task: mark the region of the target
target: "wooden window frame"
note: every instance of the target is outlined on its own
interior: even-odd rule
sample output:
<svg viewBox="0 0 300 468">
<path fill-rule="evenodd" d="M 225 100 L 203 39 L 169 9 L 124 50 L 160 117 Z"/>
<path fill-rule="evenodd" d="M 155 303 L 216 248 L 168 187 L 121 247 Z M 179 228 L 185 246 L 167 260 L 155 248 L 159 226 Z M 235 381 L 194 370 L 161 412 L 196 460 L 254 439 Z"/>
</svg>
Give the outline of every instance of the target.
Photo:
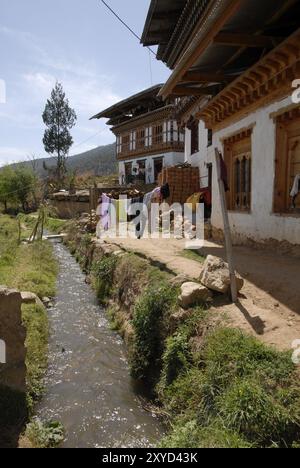
<svg viewBox="0 0 300 468">
<path fill-rule="evenodd" d="M 300 217 L 300 208 L 292 209 L 292 200 L 290 196 L 292 179 L 291 175 L 292 157 L 293 148 L 289 147 L 289 139 L 300 138 L 300 108 L 295 108 L 280 115 L 274 119 L 276 126 L 276 145 L 275 168 L 274 194 L 273 207 L 274 214 L 283 214 Z M 297 200 L 299 206 L 300 194 Z"/>
<path fill-rule="evenodd" d="M 228 180 L 229 190 L 227 193 L 227 200 L 228 210 L 232 212 L 250 214 L 252 205 L 252 129 L 249 129 L 224 140 L 224 149 L 225 161 L 228 172 Z M 239 200 L 244 197 L 244 202 L 237 204 L 237 199 L 239 195 Z M 236 169 L 238 169 L 239 179 L 236 175 Z M 236 154 L 235 150 L 236 146 L 238 149 Z M 240 165 L 234 163 L 235 161 L 240 163 Z M 244 170 L 243 169 L 243 164 L 245 161 Z M 238 183 L 239 188 L 235 185 Z"/>
<path fill-rule="evenodd" d="M 194 120 L 192 124 L 190 129 L 191 131 L 191 157 L 199 152 L 199 122 L 198 120 Z"/>
<path fill-rule="evenodd" d="M 152 144 L 155 146 L 158 145 L 163 145 L 164 141 L 164 122 L 160 122 L 153 126 Z"/>
</svg>

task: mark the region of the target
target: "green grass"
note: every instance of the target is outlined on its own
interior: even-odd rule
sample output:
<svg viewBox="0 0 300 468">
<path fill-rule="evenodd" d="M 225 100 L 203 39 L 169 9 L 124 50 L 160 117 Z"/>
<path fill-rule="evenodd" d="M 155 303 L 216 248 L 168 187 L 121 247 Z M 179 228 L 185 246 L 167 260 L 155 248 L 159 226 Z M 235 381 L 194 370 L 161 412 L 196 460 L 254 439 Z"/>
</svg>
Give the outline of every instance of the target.
<svg viewBox="0 0 300 468">
<path fill-rule="evenodd" d="M 205 257 L 202 256 L 200 252 L 201 251 L 195 250 L 186 249 L 182 251 L 180 255 L 181 256 L 187 259 L 196 261 L 202 264 L 205 262 Z"/>
<path fill-rule="evenodd" d="M 45 242 L 37 242 L 33 244 L 24 244 L 18 245 L 17 220 L 6 216 L 0 216 L 0 283 L 12 288 L 34 292 L 40 297 L 51 296 L 55 296 L 55 291 L 57 271 L 57 263 L 53 255 L 53 249 L 52 245 Z M 28 235 L 28 232 L 24 231 L 24 236 Z"/>
<path fill-rule="evenodd" d="M 60 219 L 48 217 L 46 223 L 46 229 L 55 234 L 59 234 L 63 232 L 67 225 L 68 221 Z"/>
<path fill-rule="evenodd" d="M 23 291 L 29 291 L 35 293 L 41 298 L 55 296 L 56 280 L 58 269 L 57 263 L 54 257 L 52 245 L 45 242 L 37 242 L 31 245 L 25 244 L 18 245 L 18 239 L 17 220 L 6 216 L 0 216 L 0 284 Z M 5 426 L 5 419 L 10 419 L 12 425 L 19 425 L 13 421 L 19 417 L 23 423 L 26 419 L 26 415 L 32 411 L 34 402 L 40 398 L 43 392 L 42 378 L 47 367 L 48 325 L 47 311 L 42 306 L 28 305 L 23 305 L 22 310 L 23 321 L 26 328 L 26 342 L 27 354 L 26 358 L 27 374 L 27 383 L 28 389 L 26 403 L 24 403 L 25 395 L 3 390 L 0 394 L 0 402 L 2 418 L 0 422 L 1 427 Z M 22 234 L 26 237 L 30 233 L 24 229 Z"/>
<path fill-rule="evenodd" d="M 29 409 L 32 410 L 34 402 L 42 396 L 44 389 L 42 380 L 47 367 L 48 360 L 47 357 L 49 332 L 47 312 L 45 309 L 39 306 L 31 305 L 24 305 L 22 310 L 23 314 L 23 321 L 27 331 L 26 342 L 27 354 L 26 359 L 27 375 L 28 401 Z"/>
<path fill-rule="evenodd" d="M 173 338 L 168 340 L 163 360 L 164 364 L 161 380 L 158 386 L 160 399 L 170 416 L 172 423 L 172 432 L 160 443 L 164 447 L 192 448 L 197 447 L 292 447 L 300 443 L 300 387 L 295 367 L 292 362 L 290 353 L 280 352 L 263 344 L 254 338 L 246 335 L 238 330 L 221 328 L 214 331 L 206 338 L 201 352 L 191 358 L 192 351 L 184 337 L 182 329 Z M 166 379 L 166 371 L 171 364 L 177 368 L 177 376 L 173 369 L 172 379 Z"/>
</svg>

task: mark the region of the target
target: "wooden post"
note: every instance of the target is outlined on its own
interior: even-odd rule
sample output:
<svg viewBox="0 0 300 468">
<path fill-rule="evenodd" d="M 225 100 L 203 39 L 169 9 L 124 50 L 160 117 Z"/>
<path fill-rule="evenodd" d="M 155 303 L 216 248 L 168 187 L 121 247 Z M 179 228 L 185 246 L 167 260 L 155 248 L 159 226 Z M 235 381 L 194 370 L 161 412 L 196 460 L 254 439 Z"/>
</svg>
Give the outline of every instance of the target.
<svg viewBox="0 0 300 468">
<path fill-rule="evenodd" d="M 221 208 L 224 226 L 225 244 L 226 250 L 227 260 L 229 267 L 231 287 L 231 294 L 233 303 L 236 303 L 238 300 L 238 295 L 236 277 L 235 268 L 233 258 L 233 251 L 231 233 L 228 213 L 226 199 L 225 188 L 224 183 L 222 179 L 221 168 L 221 160 L 222 156 L 216 147 L 215 152 L 217 173 L 218 183 L 220 196 Z"/>
</svg>

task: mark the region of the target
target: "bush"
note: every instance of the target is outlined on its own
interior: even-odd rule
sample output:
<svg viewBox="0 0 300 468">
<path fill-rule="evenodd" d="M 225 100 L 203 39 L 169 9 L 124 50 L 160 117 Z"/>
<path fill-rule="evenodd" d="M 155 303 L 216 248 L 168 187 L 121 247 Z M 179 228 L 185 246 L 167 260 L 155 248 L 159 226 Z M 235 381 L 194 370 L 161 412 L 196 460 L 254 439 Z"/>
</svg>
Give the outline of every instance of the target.
<svg viewBox="0 0 300 468">
<path fill-rule="evenodd" d="M 167 410 L 174 416 L 182 414 L 191 414 L 193 418 L 197 415 L 202 414 L 204 409 L 202 396 L 204 383 L 204 375 L 202 371 L 195 367 L 191 367 L 185 374 L 179 376 L 171 385 L 162 387 L 160 383 L 158 387 L 160 391 L 159 394 L 160 398 Z"/>
<path fill-rule="evenodd" d="M 43 448 L 41 449 L 50 448 L 55 448 L 59 446 L 64 440 L 64 428 L 59 422 L 55 421 L 44 423 L 38 419 L 34 420 L 34 421 L 27 425 L 25 435 L 30 441 L 34 448 Z"/>
<path fill-rule="evenodd" d="M 188 368 L 190 364 L 191 358 L 191 354 L 189 350 L 188 336 L 184 333 L 179 333 L 174 336 L 167 339 L 166 350 L 163 356 L 163 367 L 161 380 L 161 384 L 162 388 L 168 387 L 181 373 L 185 373 Z"/>
<path fill-rule="evenodd" d="M 92 272 L 95 279 L 95 287 L 99 301 L 104 304 L 109 296 L 112 290 L 113 277 L 117 263 L 117 258 L 113 256 L 104 257 L 99 261 L 93 264 L 92 268 Z"/>
<path fill-rule="evenodd" d="M 161 360 L 164 348 L 164 341 L 167 335 L 166 323 L 165 318 L 169 316 L 172 308 L 176 302 L 177 296 L 172 288 L 163 285 L 161 288 L 149 288 L 138 301 L 134 310 L 134 318 L 132 323 L 135 333 L 135 340 L 132 353 L 130 357 L 132 374 L 135 379 L 150 379 L 151 380 L 159 375 L 161 368 Z"/>
</svg>

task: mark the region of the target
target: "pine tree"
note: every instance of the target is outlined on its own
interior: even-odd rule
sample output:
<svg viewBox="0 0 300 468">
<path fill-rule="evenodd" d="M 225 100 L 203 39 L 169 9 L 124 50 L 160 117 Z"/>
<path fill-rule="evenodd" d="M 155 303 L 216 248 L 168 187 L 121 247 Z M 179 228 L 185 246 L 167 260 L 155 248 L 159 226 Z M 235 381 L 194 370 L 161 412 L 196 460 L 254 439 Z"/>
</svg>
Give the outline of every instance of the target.
<svg viewBox="0 0 300 468">
<path fill-rule="evenodd" d="M 69 106 L 69 102 L 61 84 L 57 82 L 51 93 L 51 98 L 47 100 L 47 101 L 43 115 L 43 121 L 47 128 L 44 135 L 43 141 L 46 152 L 56 157 L 57 161 L 56 172 L 57 181 L 61 188 L 67 171 L 66 162 L 69 150 L 73 144 L 73 139 L 69 130 L 74 127 L 77 119 L 75 111 Z"/>
</svg>

